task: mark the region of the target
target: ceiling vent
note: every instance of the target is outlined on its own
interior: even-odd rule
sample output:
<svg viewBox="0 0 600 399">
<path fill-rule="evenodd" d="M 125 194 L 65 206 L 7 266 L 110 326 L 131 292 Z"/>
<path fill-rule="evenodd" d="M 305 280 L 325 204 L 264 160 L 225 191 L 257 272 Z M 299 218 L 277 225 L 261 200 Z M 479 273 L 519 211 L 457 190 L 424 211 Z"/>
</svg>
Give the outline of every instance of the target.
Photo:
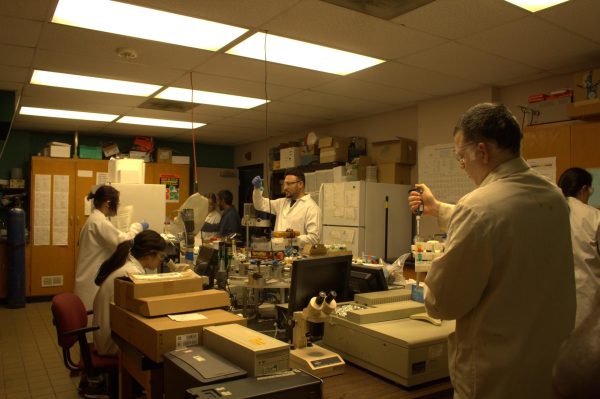
<svg viewBox="0 0 600 399">
<path fill-rule="evenodd" d="M 179 112 L 181 113 L 186 112 L 190 110 L 197 105 L 192 103 L 186 102 L 182 102 L 170 100 L 154 98 L 150 98 L 139 106 L 139 108 L 150 109 L 155 110 L 175 112 Z"/>
<path fill-rule="evenodd" d="M 386 20 L 390 20 L 404 14 L 423 6 L 433 1 L 433 0 L 357 0 L 320 0 L 328 3 L 350 9 L 355 11 Z"/>
</svg>

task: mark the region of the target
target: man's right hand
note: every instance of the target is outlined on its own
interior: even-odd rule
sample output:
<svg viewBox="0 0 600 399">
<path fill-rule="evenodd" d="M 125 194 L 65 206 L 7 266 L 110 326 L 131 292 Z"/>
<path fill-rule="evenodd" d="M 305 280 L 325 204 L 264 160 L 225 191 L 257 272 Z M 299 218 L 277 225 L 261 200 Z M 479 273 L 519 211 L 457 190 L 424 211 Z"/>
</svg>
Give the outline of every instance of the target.
<svg viewBox="0 0 600 399">
<path fill-rule="evenodd" d="M 423 212 L 424 215 L 437 216 L 439 207 L 439 203 L 428 187 L 424 184 L 415 184 L 415 188 L 421 190 L 421 193 L 415 190 L 410 192 L 408 198 L 408 204 L 412 212 L 415 213 L 419 207 L 420 204 L 422 203 L 424 207 Z"/>
<path fill-rule="evenodd" d="M 260 189 L 262 186 L 262 180 L 260 176 L 255 176 L 252 180 L 252 184 L 255 188 Z"/>
</svg>

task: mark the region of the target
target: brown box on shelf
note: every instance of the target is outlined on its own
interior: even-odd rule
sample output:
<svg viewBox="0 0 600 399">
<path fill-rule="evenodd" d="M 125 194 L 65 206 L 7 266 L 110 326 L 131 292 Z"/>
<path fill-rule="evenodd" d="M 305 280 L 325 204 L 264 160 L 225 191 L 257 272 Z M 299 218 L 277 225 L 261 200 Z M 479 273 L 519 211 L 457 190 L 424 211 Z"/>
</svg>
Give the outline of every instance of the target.
<svg viewBox="0 0 600 399">
<path fill-rule="evenodd" d="M 156 162 L 159 163 L 171 163 L 172 153 L 172 149 L 164 147 L 158 147 L 156 151 Z"/>
<path fill-rule="evenodd" d="M 343 146 L 341 147 L 324 147 L 320 148 L 319 163 L 341 162 L 348 162 L 348 146 Z"/>
<path fill-rule="evenodd" d="M 300 166 L 300 151 L 301 147 L 290 147 L 286 148 L 282 148 L 280 151 L 280 168 L 285 169 Z"/>
<path fill-rule="evenodd" d="M 9 183 L 8 187 L 11 188 L 25 188 L 25 180 L 23 179 L 9 179 Z"/>
<path fill-rule="evenodd" d="M 118 155 L 120 151 L 119 150 L 118 145 L 113 143 L 103 145 L 102 149 L 104 156 L 108 158 L 114 155 Z"/>
<path fill-rule="evenodd" d="M 401 138 L 400 139 L 377 142 L 373 143 L 371 157 L 376 165 L 380 164 L 397 163 L 410 165 L 414 165 L 416 162 L 416 156 L 417 146 L 415 141 L 409 139 Z"/>
<path fill-rule="evenodd" d="M 209 326 L 236 323 L 246 326 L 246 319 L 229 312 L 219 309 L 198 312 L 201 316 L 199 320 L 175 321 L 166 316 L 149 318 L 139 315 L 111 303 L 110 312 L 111 328 L 113 332 L 130 343 L 150 359 L 156 362 L 161 362 L 163 353 L 188 346 L 202 344 L 203 328 Z"/>
<path fill-rule="evenodd" d="M 397 163 L 386 163 L 377 165 L 378 169 L 378 182 L 382 183 L 403 184 L 410 184 L 411 170 L 411 166 Z"/>
<path fill-rule="evenodd" d="M 567 105 L 567 113 L 571 119 L 583 119 L 590 118 L 595 119 L 600 116 L 600 98 L 595 100 L 591 100 L 579 101 L 571 103 Z"/>
<path fill-rule="evenodd" d="M 334 137 L 328 136 L 330 137 L 324 137 L 318 140 L 318 148 L 334 147 L 335 148 L 344 147 L 348 147 L 352 141 L 352 139 L 347 137 Z"/>
</svg>

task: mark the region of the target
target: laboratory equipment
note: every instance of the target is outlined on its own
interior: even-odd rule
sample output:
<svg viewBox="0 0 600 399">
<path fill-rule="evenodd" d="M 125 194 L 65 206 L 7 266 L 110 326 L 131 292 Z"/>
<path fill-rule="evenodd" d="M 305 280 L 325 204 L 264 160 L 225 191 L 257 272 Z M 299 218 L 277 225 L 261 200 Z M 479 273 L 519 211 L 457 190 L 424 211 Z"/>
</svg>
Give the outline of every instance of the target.
<svg viewBox="0 0 600 399">
<path fill-rule="evenodd" d="M 187 390 L 186 399 L 211 399 L 223 397 L 230 399 L 281 399 L 300 398 L 313 399 L 322 398 L 322 380 L 312 375 L 301 370 L 294 369 L 287 372 L 267 377 L 269 378 L 254 377 L 250 377 L 191 389 Z"/>
<path fill-rule="evenodd" d="M 455 321 L 441 321 L 439 326 L 425 321 L 411 319 L 411 315 L 420 314 L 425 311 L 424 304 L 409 300 L 410 290 L 390 290 L 386 291 L 355 295 L 355 306 L 346 312 L 332 315 L 325 325 L 323 340 L 323 346 L 340 354 L 343 358 L 395 382 L 408 387 L 447 377 L 448 373 L 447 341 L 449 336 L 455 329 Z M 369 305 L 361 306 L 366 301 Z"/>
<path fill-rule="evenodd" d="M 251 228 L 269 228 L 271 224 L 270 223 L 270 219 L 263 219 L 257 216 L 255 209 L 252 203 L 244 203 L 244 214 L 240 224 L 246 228 L 246 244 L 247 252 L 250 253 L 251 243 L 250 237 Z"/>
<path fill-rule="evenodd" d="M 379 265 L 353 264 L 352 263 L 349 284 L 350 290 L 353 294 L 370 292 L 383 291 L 388 290 L 387 282 L 383 270 L 383 266 Z"/>
<path fill-rule="evenodd" d="M 351 251 L 355 257 L 359 257 L 363 252 L 383 257 L 386 252 L 385 248 L 387 242 L 387 256 L 394 259 L 409 251 L 411 240 L 411 213 L 406 204 L 406 193 L 410 186 L 406 185 L 353 181 L 355 182 L 327 183 L 322 185 L 319 197 L 319 204 L 322 211 L 322 242 L 327 245 L 335 245 L 342 244 Z M 388 228 L 384 230 L 386 214 L 386 196 L 387 198 Z"/>
<path fill-rule="evenodd" d="M 184 225 L 185 249 L 185 263 L 189 264 L 193 264 L 194 243 L 195 233 L 194 210 L 190 208 L 180 209 L 179 212 L 180 217 Z"/>
</svg>

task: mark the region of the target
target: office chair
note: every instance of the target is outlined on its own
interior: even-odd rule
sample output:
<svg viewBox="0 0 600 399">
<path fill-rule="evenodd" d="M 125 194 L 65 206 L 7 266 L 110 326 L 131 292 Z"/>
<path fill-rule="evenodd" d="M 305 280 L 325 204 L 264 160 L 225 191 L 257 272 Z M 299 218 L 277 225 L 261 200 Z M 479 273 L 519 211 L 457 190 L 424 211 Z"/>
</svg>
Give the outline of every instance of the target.
<svg viewBox="0 0 600 399">
<path fill-rule="evenodd" d="M 58 343 L 62 349 L 64 365 L 73 373 L 85 371 L 87 378 L 96 377 L 105 372 L 112 376 L 109 380 L 109 390 L 110 388 L 110 380 L 115 377 L 118 369 L 118 356 L 99 356 L 92 344 L 87 343 L 86 333 L 91 332 L 98 329 L 98 326 L 87 326 L 88 314 L 80 298 L 76 295 L 72 293 L 62 293 L 53 297 L 52 302 L 51 309 L 53 316 L 53 323 L 56 327 Z M 80 356 L 79 362 L 75 362 L 71 356 L 71 348 L 77 343 L 79 344 Z"/>
</svg>

